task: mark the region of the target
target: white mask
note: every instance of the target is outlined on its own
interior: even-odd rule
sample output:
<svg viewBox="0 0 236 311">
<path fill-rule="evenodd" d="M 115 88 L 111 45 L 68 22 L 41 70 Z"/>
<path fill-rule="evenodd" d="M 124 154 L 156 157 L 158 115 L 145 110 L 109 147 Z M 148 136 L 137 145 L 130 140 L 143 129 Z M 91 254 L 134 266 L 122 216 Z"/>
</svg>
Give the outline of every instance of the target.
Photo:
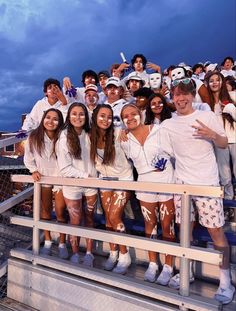
<svg viewBox="0 0 236 311">
<path fill-rule="evenodd" d="M 171 73 L 171 77 L 172 81 L 176 80 L 177 79 L 181 79 L 185 77 L 185 72 L 183 68 L 176 68 L 174 69 L 173 69 Z"/>
<path fill-rule="evenodd" d="M 153 73 L 149 75 L 149 82 L 152 90 L 153 89 L 159 89 L 161 85 L 161 74 L 159 73 Z"/>
</svg>

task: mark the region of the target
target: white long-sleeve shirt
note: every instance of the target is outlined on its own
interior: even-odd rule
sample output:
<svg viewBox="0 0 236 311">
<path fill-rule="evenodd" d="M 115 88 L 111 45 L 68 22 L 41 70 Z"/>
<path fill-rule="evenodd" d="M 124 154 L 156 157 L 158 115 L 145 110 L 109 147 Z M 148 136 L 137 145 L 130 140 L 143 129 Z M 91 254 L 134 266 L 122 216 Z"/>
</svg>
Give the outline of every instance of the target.
<svg viewBox="0 0 236 311">
<path fill-rule="evenodd" d="M 158 161 L 163 161 L 167 160 L 165 166 L 164 170 L 158 172 L 158 180 L 155 182 L 172 183 L 173 181 L 173 167 L 167 154 L 161 153 L 162 152 L 158 146 L 158 137 L 159 125 L 155 125 L 151 128 L 150 126 L 150 131 L 143 145 L 137 140 L 133 134 L 129 132 L 127 135 L 129 140 L 126 142 L 122 142 L 121 144 L 128 158 L 132 159 L 135 167 L 139 175 L 149 173 L 158 170 L 155 166 Z"/>
<path fill-rule="evenodd" d="M 89 176 L 93 177 L 97 177 L 97 173 L 95 168 L 93 164 L 91 163 L 90 158 L 90 140 L 88 134 L 83 131 L 79 137 L 81 148 L 81 159 L 75 159 L 69 151 L 67 141 L 67 132 L 65 129 L 61 134 L 58 141 L 56 145 L 56 150 L 59 172 L 60 176 L 64 177 L 81 178 L 86 178 Z M 78 199 L 78 187 L 63 186 L 63 193 L 66 198 L 71 199 Z"/>
<path fill-rule="evenodd" d="M 67 113 L 69 105 L 62 105 L 61 101 L 57 101 L 54 105 L 52 105 L 48 102 L 48 98 L 44 96 L 44 98 L 36 102 L 36 103 L 29 114 L 27 114 L 26 118 L 22 127 L 23 130 L 29 131 L 34 129 L 38 127 L 42 119 L 44 112 L 51 108 L 53 108 L 57 109 L 61 111 L 64 119 L 65 120 Z"/>
<path fill-rule="evenodd" d="M 58 176 L 58 170 L 57 163 L 55 155 L 52 155 L 53 149 L 53 141 L 45 134 L 44 136 L 45 148 L 41 153 L 41 157 L 35 148 L 33 148 L 32 152 L 30 151 L 29 142 L 29 137 L 27 140 L 25 145 L 24 162 L 25 166 L 28 168 L 31 173 L 38 171 L 41 175 L 48 176 Z"/>
</svg>

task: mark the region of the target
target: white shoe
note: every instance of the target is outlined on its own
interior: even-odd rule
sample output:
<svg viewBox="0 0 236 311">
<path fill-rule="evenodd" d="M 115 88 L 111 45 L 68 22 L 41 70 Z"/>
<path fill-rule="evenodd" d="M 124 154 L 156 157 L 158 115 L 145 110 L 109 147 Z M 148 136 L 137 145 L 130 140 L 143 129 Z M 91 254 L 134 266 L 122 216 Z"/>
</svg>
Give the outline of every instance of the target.
<svg viewBox="0 0 236 311">
<path fill-rule="evenodd" d="M 80 254 L 77 253 L 73 254 L 70 258 L 70 262 L 74 264 L 79 264 L 79 255 Z"/>
<path fill-rule="evenodd" d="M 119 253 L 118 254 L 118 250 L 116 251 L 110 251 L 110 254 L 106 262 L 105 261 L 104 269 L 110 271 L 114 268 L 117 262 Z"/>
<path fill-rule="evenodd" d="M 180 275 L 179 273 L 175 275 L 170 279 L 170 280 L 168 284 L 168 286 L 175 289 L 179 289 L 180 287 Z M 189 281 L 190 283 L 194 282 L 195 279 L 193 273 L 190 272 L 190 276 Z"/>
<path fill-rule="evenodd" d="M 131 264 L 131 258 L 129 252 L 128 252 L 124 254 L 123 255 L 120 251 L 119 256 L 119 257 L 117 265 L 112 271 L 113 272 L 120 274 L 126 274 L 128 268 Z"/>
<path fill-rule="evenodd" d="M 156 276 L 158 269 L 158 265 L 154 262 L 150 262 L 148 268 L 145 273 L 144 276 L 144 280 L 150 282 L 154 282 L 156 278 Z"/>
<path fill-rule="evenodd" d="M 59 254 L 59 258 L 63 259 L 67 259 L 69 256 L 67 248 L 65 244 L 63 246 L 59 246 L 58 249 Z"/>
<path fill-rule="evenodd" d="M 164 285 L 164 286 L 168 285 L 168 284 L 170 280 L 173 276 L 173 268 L 166 264 L 164 264 L 162 271 L 158 277 L 156 281 L 157 284 Z"/>
<path fill-rule="evenodd" d="M 234 294 L 235 290 L 235 288 L 231 283 L 229 287 L 225 289 L 219 286 L 219 287 L 215 295 L 215 299 L 219 302 L 223 304 L 227 304 L 231 302 L 233 299 Z"/>
<path fill-rule="evenodd" d="M 92 253 L 86 253 L 86 254 L 83 259 L 83 265 L 90 267 L 93 267 L 94 257 Z"/>
</svg>

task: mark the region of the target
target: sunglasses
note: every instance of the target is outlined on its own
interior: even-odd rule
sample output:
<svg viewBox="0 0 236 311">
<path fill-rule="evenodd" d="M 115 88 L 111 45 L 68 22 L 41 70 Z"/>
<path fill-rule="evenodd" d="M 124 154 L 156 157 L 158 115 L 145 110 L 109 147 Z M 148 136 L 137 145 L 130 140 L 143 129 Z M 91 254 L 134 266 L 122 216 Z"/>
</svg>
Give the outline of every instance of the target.
<svg viewBox="0 0 236 311">
<path fill-rule="evenodd" d="M 181 83 L 182 83 L 186 85 L 192 82 L 192 79 L 190 78 L 185 78 L 181 79 L 177 79 L 173 81 L 172 82 L 172 86 L 174 86 L 174 87 L 180 84 Z"/>
</svg>

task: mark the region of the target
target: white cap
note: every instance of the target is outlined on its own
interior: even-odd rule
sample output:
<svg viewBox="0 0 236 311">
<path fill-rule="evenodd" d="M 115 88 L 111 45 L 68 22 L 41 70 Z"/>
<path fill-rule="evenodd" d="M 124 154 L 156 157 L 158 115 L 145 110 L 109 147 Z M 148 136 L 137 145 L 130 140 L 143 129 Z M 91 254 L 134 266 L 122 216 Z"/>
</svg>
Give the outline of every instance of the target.
<svg viewBox="0 0 236 311">
<path fill-rule="evenodd" d="M 98 89 L 96 85 L 92 84 L 88 84 L 85 88 L 85 93 L 88 91 L 92 90 L 93 91 L 98 92 Z"/>
<path fill-rule="evenodd" d="M 236 108 L 234 104 L 230 103 L 226 105 L 225 106 L 223 109 L 223 113 L 227 113 L 231 115 L 234 120 L 236 121 Z"/>
<path fill-rule="evenodd" d="M 118 87 L 122 86 L 121 83 L 120 79 L 117 77 L 112 77 L 108 78 L 108 79 L 106 83 L 106 87 L 109 85 L 116 85 L 114 86 Z"/>
<path fill-rule="evenodd" d="M 135 72 L 131 72 L 127 77 L 127 80 L 126 82 L 127 84 L 129 80 L 134 80 L 141 81 L 143 84 L 144 86 L 145 82 L 140 76 L 137 72 L 133 71 Z"/>
<path fill-rule="evenodd" d="M 215 70 L 218 64 L 216 62 L 215 64 L 211 64 L 207 65 L 206 70 L 206 72 L 213 71 Z"/>
</svg>

